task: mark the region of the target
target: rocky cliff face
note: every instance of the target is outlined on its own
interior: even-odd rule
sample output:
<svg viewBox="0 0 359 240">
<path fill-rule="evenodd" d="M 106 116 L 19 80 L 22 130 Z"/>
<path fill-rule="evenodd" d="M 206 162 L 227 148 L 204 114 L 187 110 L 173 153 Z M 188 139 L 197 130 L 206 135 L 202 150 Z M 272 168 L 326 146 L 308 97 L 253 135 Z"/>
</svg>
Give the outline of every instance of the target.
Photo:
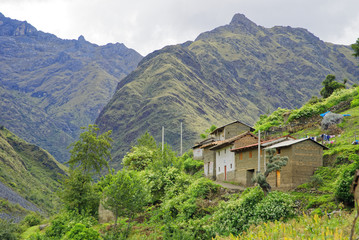
<svg viewBox="0 0 359 240">
<path fill-rule="evenodd" d="M 80 127 L 93 123 L 103 107 L 110 99 L 113 94 L 117 84 L 128 74 L 135 69 L 142 56 L 135 51 L 119 43 L 100 46 L 90 43 L 81 35 L 78 40 L 67 40 L 59 39 L 54 35 L 38 31 L 28 23 L 7 18 L 0 13 L 0 113 L 0 123 L 31 143 L 35 143 L 49 151 L 57 159 L 62 162 L 66 161 L 68 157 L 68 151 L 66 147 L 77 138 Z"/>
<path fill-rule="evenodd" d="M 354 58 L 350 47 L 326 43 L 303 28 L 280 27 L 266 28 L 257 25 L 241 14 L 237 14 L 229 24 L 201 34 L 195 41 L 173 46 L 169 46 L 148 55 L 140 62 L 138 68 L 119 83 L 116 92 L 96 121 L 104 131 L 112 128 L 115 140 L 114 153 L 115 159 L 119 161 L 136 139 L 148 129 L 157 140 L 161 139 L 161 126 L 165 126 L 166 132 L 165 140 L 175 148 L 179 150 L 179 130 L 180 122 L 184 122 L 184 144 L 188 150 L 200 133 L 213 124 L 218 126 L 234 120 L 241 120 L 253 125 L 259 115 L 270 112 L 279 107 L 292 108 L 300 106 L 313 95 L 318 95 L 322 82 L 327 74 L 335 74 L 338 79 L 348 78 L 350 83 L 358 83 L 359 72 L 358 63 Z"/>
</svg>

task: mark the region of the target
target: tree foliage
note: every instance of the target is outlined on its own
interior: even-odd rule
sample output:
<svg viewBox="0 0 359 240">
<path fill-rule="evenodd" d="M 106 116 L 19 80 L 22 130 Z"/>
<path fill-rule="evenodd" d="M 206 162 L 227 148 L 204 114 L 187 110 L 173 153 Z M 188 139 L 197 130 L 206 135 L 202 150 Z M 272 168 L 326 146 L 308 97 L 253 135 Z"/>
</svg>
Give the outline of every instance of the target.
<svg viewBox="0 0 359 240">
<path fill-rule="evenodd" d="M 98 135 L 99 129 L 96 125 L 90 124 L 87 128 L 85 127 L 80 128 L 87 130 L 80 134 L 79 140 L 71 144 L 69 147 L 73 147 L 70 151 L 71 155 L 70 159 L 67 163 L 72 167 L 79 166 L 85 172 L 89 172 L 94 171 L 99 174 L 103 167 L 106 166 L 108 169 L 108 161 L 111 160 L 111 155 L 110 151 L 111 147 L 111 142 L 113 141 L 110 136 L 111 134 L 111 130 L 100 135 Z"/>
<path fill-rule="evenodd" d="M 200 135 L 202 139 L 206 139 L 210 133 L 214 131 L 217 127 L 214 125 L 211 126 L 211 127 L 205 130 L 205 133 L 200 134 Z"/>
<path fill-rule="evenodd" d="M 74 211 L 81 213 L 89 212 L 93 216 L 97 214 L 100 199 L 98 193 L 95 191 L 90 174 L 84 172 L 80 169 L 76 168 L 71 170 L 68 178 L 63 181 L 63 189 L 60 193 L 60 197 L 64 203 L 67 210 Z"/>
<path fill-rule="evenodd" d="M 157 148 L 157 144 L 153 136 L 148 133 L 148 131 L 146 131 L 141 137 L 137 139 L 137 146 L 140 147 L 147 147 L 149 149 L 153 150 Z"/>
<path fill-rule="evenodd" d="M 325 79 L 322 83 L 323 87 L 324 86 L 320 92 L 321 96 L 324 98 L 326 98 L 330 96 L 336 89 L 345 88 L 345 84 L 335 81 L 335 75 L 330 74 L 328 75 L 327 75 Z"/>
<path fill-rule="evenodd" d="M 144 146 L 136 146 L 132 147 L 131 151 L 127 153 L 124 157 L 122 161 L 123 166 L 128 169 L 131 170 L 135 170 L 139 171 L 143 170 L 153 161 L 154 155 L 154 151 Z"/>
<path fill-rule="evenodd" d="M 288 157 L 286 156 L 281 157 L 280 155 L 275 155 L 276 150 L 274 149 L 269 149 L 265 152 L 269 155 L 266 155 L 267 161 L 266 166 L 266 170 L 264 174 L 260 173 L 259 172 L 255 178 L 254 177 L 254 182 L 258 183 L 265 193 L 266 193 L 270 192 L 271 188 L 270 184 L 267 182 L 267 178 L 271 172 L 273 172 L 279 170 L 283 167 L 287 165 L 288 161 Z"/>
<path fill-rule="evenodd" d="M 134 214 L 142 210 L 143 206 L 147 203 L 148 193 L 146 189 L 143 181 L 138 172 L 132 171 L 122 170 L 117 173 L 112 180 L 109 186 L 104 189 L 104 198 L 103 203 L 105 208 L 110 210 L 114 213 L 115 217 L 115 225 L 117 224 L 117 220 L 118 216 L 129 217 L 131 221 L 134 216 Z"/>
</svg>

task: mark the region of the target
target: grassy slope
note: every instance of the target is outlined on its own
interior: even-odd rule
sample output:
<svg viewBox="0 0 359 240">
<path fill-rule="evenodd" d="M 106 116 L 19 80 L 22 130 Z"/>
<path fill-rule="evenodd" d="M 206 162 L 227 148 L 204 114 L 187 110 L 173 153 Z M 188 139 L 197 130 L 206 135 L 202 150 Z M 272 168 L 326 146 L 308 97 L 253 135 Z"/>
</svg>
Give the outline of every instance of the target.
<svg viewBox="0 0 359 240">
<path fill-rule="evenodd" d="M 339 79 L 348 78 L 351 83 L 359 74 L 359 69 L 355 68 L 356 64 L 349 47 L 324 43 L 306 30 L 287 27 L 276 27 L 268 29 L 256 25 L 239 15 L 230 24 L 200 35 L 196 41 L 174 46 L 169 46 L 150 54 L 142 60 L 137 69 L 128 76 L 119 84 L 116 92 L 96 121 L 104 132 L 112 128 L 115 140 L 114 157 L 118 162 L 136 138 L 148 130 L 160 142 L 161 126 L 165 127 L 166 142 L 171 144 L 175 149 L 179 150 L 179 123 L 184 121 L 184 146 L 187 150 L 198 137 L 198 133 L 202 132 L 212 124 L 221 125 L 236 119 L 253 124 L 260 114 L 282 107 L 294 108 L 299 106 L 312 95 L 317 94 L 317 90 L 312 86 L 318 86 L 328 73 L 335 73 Z"/>
<path fill-rule="evenodd" d="M 61 175 L 65 174 L 66 170 L 65 166 L 59 163 L 47 152 L 37 146 L 28 143 L 18 137 L 3 127 L 0 130 L 0 181 L 7 185 L 26 199 L 32 202 L 47 212 L 55 212 L 59 201 L 55 193 L 60 185 L 59 180 L 62 178 Z"/>
</svg>

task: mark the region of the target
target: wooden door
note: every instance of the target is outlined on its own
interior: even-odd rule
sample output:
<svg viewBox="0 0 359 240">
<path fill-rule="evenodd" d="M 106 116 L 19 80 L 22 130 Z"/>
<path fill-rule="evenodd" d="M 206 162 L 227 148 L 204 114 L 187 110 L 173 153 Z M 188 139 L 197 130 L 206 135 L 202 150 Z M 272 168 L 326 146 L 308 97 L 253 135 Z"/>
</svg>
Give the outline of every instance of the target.
<svg viewBox="0 0 359 240">
<path fill-rule="evenodd" d="M 224 167 L 225 178 L 225 182 L 227 180 L 226 175 L 227 171 L 226 170 L 226 164 Z"/>
<path fill-rule="evenodd" d="M 276 172 L 276 187 L 279 187 L 280 185 L 280 172 L 278 169 Z"/>
</svg>

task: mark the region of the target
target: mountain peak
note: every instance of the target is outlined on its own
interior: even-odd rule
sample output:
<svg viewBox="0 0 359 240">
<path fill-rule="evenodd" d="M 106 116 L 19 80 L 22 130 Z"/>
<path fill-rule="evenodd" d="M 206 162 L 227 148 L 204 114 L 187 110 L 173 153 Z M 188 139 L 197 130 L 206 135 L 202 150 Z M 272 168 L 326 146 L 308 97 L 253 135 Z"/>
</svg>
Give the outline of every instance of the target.
<svg viewBox="0 0 359 240">
<path fill-rule="evenodd" d="M 16 36 L 31 35 L 36 34 L 37 30 L 37 29 L 30 24 L 25 21 L 20 21 L 11 19 L 6 17 L 1 13 L 0 14 L 0 36 Z"/>
<path fill-rule="evenodd" d="M 81 34 L 78 38 L 78 41 L 85 42 L 86 42 L 86 40 L 84 36 L 82 35 Z"/>
<path fill-rule="evenodd" d="M 230 23 L 230 25 L 239 25 L 250 26 L 255 27 L 253 26 L 257 27 L 257 25 L 246 17 L 244 14 L 242 14 L 238 13 L 234 15 Z"/>
</svg>

